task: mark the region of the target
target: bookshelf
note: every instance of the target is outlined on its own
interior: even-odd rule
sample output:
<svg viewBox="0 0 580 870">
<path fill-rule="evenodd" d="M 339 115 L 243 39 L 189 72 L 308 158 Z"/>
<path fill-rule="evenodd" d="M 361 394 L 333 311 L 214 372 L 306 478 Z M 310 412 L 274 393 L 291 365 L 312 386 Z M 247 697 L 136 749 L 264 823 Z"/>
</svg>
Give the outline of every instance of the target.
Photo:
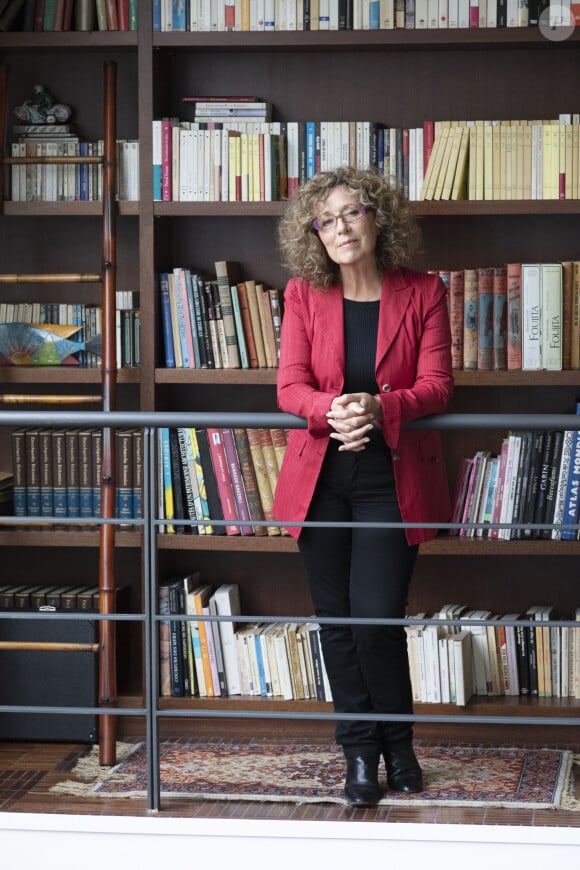
<svg viewBox="0 0 580 870">
<path fill-rule="evenodd" d="M 104 59 L 117 61 L 119 93 L 118 135 L 140 140 L 140 201 L 120 203 L 118 227 L 118 285 L 141 288 L 141 369 L 120 370 L 117 405 L 120 410 L 275 411 L 275 371 L 164 369 L 156 274 L 179 262 L 211 274 L 215 260 L 240 261 L 243 275 L 282 289 L 287 279 L 279 265 L 274 236 L 275 222 L 284 209 L 283 203 L 152 202 L 152 121 L 163 116 L 186 116 L 181 98 L 188 94 L 226 94 L 232 91 L 257 94 L 273 103 L 276 118 L 301 120 L 371 118 L 398 126 L 417 126 L 427 119 L 548 117 L 561 111 L 573 111 L 577 103 L 580 37 L 576 32 L 565 42 L 549 42 L 534 28 L 489 30 L 274 33 L 152 33 L 150 0 L 139 4 L 139 30 L 135 33 L 0 33 L 0 58 L 12 66 L 10 105 L 18 104 L 39 80 L 80 110 L 76 122 L 86 136 L 98 138 L 100 117 L 91 100 Z M 523 611 L 549 597 L 563 616 L 579 605 L 574 586 L 580 542 L 465 541 L 442 535 L 421 547 L 409 602 L 409 612 L 438 610 L 443 601 L 452 600 L 498 612 Z M 417 202 L 424 243 L 415 264 L 419 268 L 464 268 L 515 261 L 580 259 L 578 240 L 579 201 Z M 159 538 L 158 561 L 160 580 L 198 570 L 206 583 L 239 582 L 244 613 L 308 616 L 311 606 L 295 544 L 290 539 L 165 536 Z M 61 251 L 67 268 L 92 268 L 98 253 L 93 238 L 100 203 L 6 203 L 1 223 L 0 246 L 5 270 L 21 270 L 30 257 L 29 239 L 35 238 L 34 257 L 41 264 L 53 259 L 63 241 L 80 230 L 80 242 Z M 573 412 L 580 389 L 580 372 L 461 372 L 457 372 L 451 412 Z M 28 530 L 4 530 L 0 538 L 7 566 L 20 564 L 21 548 L 28 548 L 45 572 L 57 566 L 63 554 L 95 550 L 99 536 L 88 532 L 59 532 L 47 540 Z M 26 382 L 42 392 L 58 383 L 70 389 L 89 389 L 99 376 L 97 371 L 0 369 L 0 389 L 7 390 Z M 504 698 L 485 703 L 475 698 L 467 713 L 563 716 L 579 709 L 580 702 Z M 484 447 L 497 450 L 499 432 L 444 433 L 451 485 L 460 458 Z M 130 665 L 120 685 L 120 700 L 129 704 L 142 696 L 140 644 L 134 627 L 120 634 L 120 656 L 130 653 Z M 116 541 L 135 611 L 143 605 L 137 533 L 120 532 Z M 241 704 L 243 708 L 283 710 L 299 702 L 191 699 L 178 705 Z M 467 735 L 494 734 L 494 726 L 472 725 Z M 533 728 L 534 739 L 553 739 L 549 729 Z M 332 724 L 311 722 L 308 729 L 332 731 Z M 298 709 L 328 710 L 327 706 L 300 702 Z M 417 712 L 450 712 L 427 704 Z M 193 727 L 182 719 L 171 724 L 178 730 Z M 126 721 L 120 728 L 140 728 L 140 723 Z M 259 726 L 236 721 L 240 730 Z M 60 288 L 62 299 L 70 299 L 70 290 Z"/>
</svg>

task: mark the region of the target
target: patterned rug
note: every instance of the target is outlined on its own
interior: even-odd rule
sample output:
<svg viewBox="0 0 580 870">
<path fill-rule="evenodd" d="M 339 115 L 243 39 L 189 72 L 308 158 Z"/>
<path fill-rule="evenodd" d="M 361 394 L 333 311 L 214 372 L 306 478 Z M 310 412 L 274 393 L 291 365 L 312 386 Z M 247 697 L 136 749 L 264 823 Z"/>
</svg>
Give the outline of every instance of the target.
<svg viewBox="0 0 580 870">
<path fill-rule="evenodd" d="M 161 797 L 189 797 L 193 799 L 343 803 L 344 763 L 341 749 L 334 744 L 264 741 L 249 743 L 179 739 L 163 741 L 160 754 Z M 418 744 L 415 749 L 424 772 L 425 789 L 421 794 L 407 796 L 387 791 L 386 781 L 383 805 L 399 804 L 529 808 L 555 808 L 578 809 L 578 802 L 568 794 L 574 757 L 571 752 L 554 749 L 494 748 L 466 746 L 435 746 Z M 71 772 L 76 779 L 55 785 L 51 790 L 69 794 L 114 797 L 144 797 L 146 790 L 146 759 L 145 744 L 119 744 L 118 754 L 119 762 L 114 768 L 99 767 L 96 747 L 79 760 Z"/>
</svg>

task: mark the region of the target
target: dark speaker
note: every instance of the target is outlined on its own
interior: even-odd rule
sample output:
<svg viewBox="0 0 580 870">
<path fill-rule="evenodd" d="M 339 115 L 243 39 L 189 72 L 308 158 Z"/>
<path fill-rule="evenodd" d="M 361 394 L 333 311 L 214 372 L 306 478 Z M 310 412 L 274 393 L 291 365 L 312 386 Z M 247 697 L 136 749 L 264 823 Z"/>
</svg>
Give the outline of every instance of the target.
<svg viewBox="0 0 580 870">
<path fill-rule="evenodd" d="M 0 705 L 31 706 L 96 707 L 98 692 L 98 653 L 88 651 L 36 651 L 0 650 Z M 0 712 L 0 740 L 22 740 L 94 743 L 98 738 L 98 717 L 92 714 L 58 713 L 12 713 Z M 56 615 L 47 619 L 0 619 L 0 640 L 95 644 L 98 640 L 98 622 L 89 620 L 62 620 Z"/>
</svg>

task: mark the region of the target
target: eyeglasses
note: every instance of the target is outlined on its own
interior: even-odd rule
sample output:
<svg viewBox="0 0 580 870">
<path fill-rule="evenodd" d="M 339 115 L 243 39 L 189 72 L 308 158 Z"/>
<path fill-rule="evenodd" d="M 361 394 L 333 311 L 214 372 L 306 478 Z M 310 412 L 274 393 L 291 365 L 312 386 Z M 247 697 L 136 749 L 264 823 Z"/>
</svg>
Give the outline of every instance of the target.
<svg viewBox="0 0 580 870">
<path fill-rule="evenodd" d="M 338 215 L 324 215 L 319 218 L 315 218 L 312 223 L 314 229 L 320 233 L 328 233 L 335 230 L 338 220 L 341 219 L 347 223 L 354 223 L 362 219 L 366 214 L 366 208 L 361 205 L 353 205 L 344 210 Z"/>
</svg>

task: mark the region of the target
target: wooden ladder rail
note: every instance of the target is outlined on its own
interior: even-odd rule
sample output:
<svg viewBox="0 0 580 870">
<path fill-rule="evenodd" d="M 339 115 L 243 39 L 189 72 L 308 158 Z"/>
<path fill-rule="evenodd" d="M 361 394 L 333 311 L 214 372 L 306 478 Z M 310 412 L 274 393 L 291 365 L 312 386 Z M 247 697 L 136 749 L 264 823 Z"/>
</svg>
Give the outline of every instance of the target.
<svg viewBox="0 0 580 870">
<path fill-rule="evenodd" d="M 116 247 L 116 115 L 117 65 L 113 61 L 104 64 L 104 84 L 103 155 L 96 157 L 70 157 L 16 158 L 6 156 L 6 132 L 8 89 L 8 65 L 0 63 L 0 107 L 1 163 L 9 165 L 23 163 L 102 164 L 102 191 L 101 273 L 80 273 L 8 274 L 0 275 L 0 283 L 101 283 L 103 341 L 102 346 L 101 395 L 49 395 L 1 394 L 0 402 L 18 404 L 30 402 L 48 404 L 94 403 L 101 402 L 103 412 L 116 410 L 117 363 L 116 359 L 115 324 L 117 256 Z M 99 653 L 99 702 L 101 707 L 113 707 L 117 705 L 116 654 L 116 626 L 114 620 L 100 620 L 99 625 L 99 644 L 89 646 Z M 114 614 L 116 610 L 115 581 L 115 524 L 104 523 L 99 526 L 99 564 L 100 614 Z M 116 462 L 115 430 L 105 426 L 102 431 L 101 519 L 115 519 Z M 102 765 L 113 765 L 116 760 L 116 720 L 114 716 L 100 716 L 99 741 L 99 760 Z M 0 208 L 4 203 L 3 171 L 0 171 Z M 85 644 L 62 645 L 63 649 L 87 649 Z M 34 648 L 53 649 L 54 645 L 42 642 Z M 7 648 L 31 648 L 17 644 Z"/>
</svg>

